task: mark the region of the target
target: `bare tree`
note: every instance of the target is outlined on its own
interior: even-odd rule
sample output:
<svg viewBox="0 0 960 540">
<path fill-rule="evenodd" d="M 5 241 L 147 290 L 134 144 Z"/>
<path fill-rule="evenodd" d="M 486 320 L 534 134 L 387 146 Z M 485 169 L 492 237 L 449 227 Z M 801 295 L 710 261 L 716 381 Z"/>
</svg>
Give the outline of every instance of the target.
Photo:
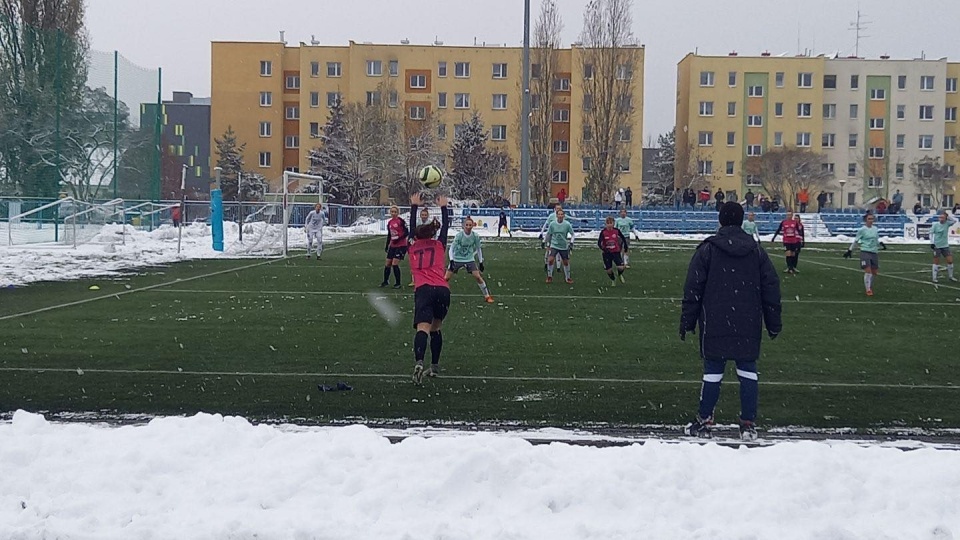
<svg viewBox="0 0 960 540">
<path fill-rule="evenodd" d="M 590 165 L 586 180 L 585 196 L 602 203 L 610 202 L 617 187 L 620 174 L 630 156 L 629 135 L 635 126 L 635 108 L 632 101 L 635 87 L 634 74 L 638 67 L 641 51 L 633 35 L 633 0 L 591 0 L 586 7 L 581 38 L 583 50 L 581 57 L 581 75 L 584 80 L 583 124 L 588 133 L 581 133 L 581 152 Z"/>
<path fill-rule="evenodd" d="M 943 204 L 943 195 L 952 188 L 956 177 L 947 164 L 943 164 L 938 156 L 934 157 L 925 157 L 909 165 L 910 170 L 913 181 L 921 195 L 929 194 L 931 198 L 931 206 L 938 208 Z"/>
<path fill-rule="evenodd" d="M 805 188 L 809 194 L 825 189 L 834 174 L 824 169 L 825 155 L 804 148 L 789 147 L 771 149 L 760 156 L 746 158 L 744 173 L 756 176 L 764 190 L 773 198 L 777 199 L 788 208 L 792 207 L 797 194 Z"/>
<path fill-rule="evenodd" d="M 404 122 L 402 143 L 398 150 L 396 163 L 393 173 L 394 179 L 390 187 L 390 196 L 398 201 L 407 201 L 410 195 L 423 189 L 418 178 L 420 169 L 427 165 L 441 165 L 444 160 L 444 152 L 441 147 L 438 135 L 439 123 L 436 116 L 432 113 L 427 115 L 421 120 L 410 120 Z"/>
<path fill-rule="evenodd" d="M 683 149 L 675 146 L 674 159 L 674 164 L 675 185 L 682 190 L 689 188 L 699 191 L 705 187 L 709 188 L 720 180 L 719 171 L 712 167 L 712 153 L 705 150 L 697 145 L 695 141 L 690 141 Z"/>
</svg>

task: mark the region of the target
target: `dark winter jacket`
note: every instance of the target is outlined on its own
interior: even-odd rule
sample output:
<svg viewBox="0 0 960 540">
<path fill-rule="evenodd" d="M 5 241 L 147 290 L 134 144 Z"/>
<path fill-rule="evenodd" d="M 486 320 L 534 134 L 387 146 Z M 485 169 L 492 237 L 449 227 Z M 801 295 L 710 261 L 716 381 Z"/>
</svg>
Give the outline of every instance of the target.
<svg viewBox="0 0 960 540">
<path fill-rule="evenodd" d="M 717 234 L 706 239 L 698 247 L 690 262 L 684 289 L 680 330 L 690 332 L 699 324 L 699 333 L 701 356 L 709 360 L 755 360 L 759 357 L 763 325 L 771 335 L 779 334 L 782 328 L 779 278 L 767 254 L 754 239 L 738 226 L 726 226 L 720 228 Z"/>
</svg>

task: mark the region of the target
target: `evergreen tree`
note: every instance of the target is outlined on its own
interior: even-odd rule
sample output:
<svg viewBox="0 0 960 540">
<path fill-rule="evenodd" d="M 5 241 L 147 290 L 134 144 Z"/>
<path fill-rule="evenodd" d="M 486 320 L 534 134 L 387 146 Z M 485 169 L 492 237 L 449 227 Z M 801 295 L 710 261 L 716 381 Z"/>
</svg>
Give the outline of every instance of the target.
<svg viewBox="0 0 960 540">
<path fill-rule="evenodd" d="M 474 112 L 472 116 L 461 128 L 455 138 L 451 149 L 452 169 L 448 177 L 451 188 L 451 193 L 455 198 L 483 200 L 493 193 L 492 178 L 497 171 L 498 165 L 488 152 L 486 147 L 487 137 L 484 126 L 478 113 Z"/>
<path fill-rule="evenodd" d="M 221 168 L 221 192 L 224 200 L 236 200 L 238 192 L 238 178 L 244 167 L 244 154 L 246 142 L 238 146 L 236 136 L 230 125 L 221 138 L 215 138 L 216 152 L 218 156 L 217 166 Z"/>
<path fill-rule="evenodd" d="M 263 200 L 263 196 L 267 189 L 268 185 L 267 179 L 260 173 L 252 171 L 246 171 L 242 173 L 240 185 L 240 199 L 245 202 L 250 201 L 259 201 Z"/>
<path fill-rule="evenodd" d="M 355 182 L 349 168 L 351 149 L 350 134 L 345 121 L 343 104 L 338 99 L 331 108 L 328 119 L 319 136 L 320 144 L 311 150 L 308 157 L 311 165 L 308 174 L 317 175 L 323 177 L 324 191 L 329 194 L 331 201 L 346 204 L 352 203 L 350 186 Z"/>
</svg>

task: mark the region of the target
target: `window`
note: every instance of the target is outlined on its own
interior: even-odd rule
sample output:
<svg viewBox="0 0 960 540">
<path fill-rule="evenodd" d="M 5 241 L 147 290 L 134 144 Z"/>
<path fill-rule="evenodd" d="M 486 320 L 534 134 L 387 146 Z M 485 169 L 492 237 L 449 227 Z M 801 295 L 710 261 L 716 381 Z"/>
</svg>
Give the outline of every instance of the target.
<svg viewBox="0 0 960 540">
<path fill-rule="evenodd" d="M 366 72 L 367 76 L 382 76 L 382 61 L 378 60 L 368 60 L 366 63 Z"/>
<path fill-rule="evenodd" d="M 261 121 L 259 125 L 260 127 L 259 134 L 260 132 L 260 137 L 264 137 L 264 138 L 272 136 L 272 126 L 271 122 Z"/>
<path fill-rule="evenodd" d="M 390 60 L 388 63 L 388 68 L 389 76 L 393 77 L 397 77 L 399 74 L 399 66 L 397 60 Z"/>
<path fill-rule="evenodd" d="M 628 111 L 632 110 L 632 95 L 620 95 L 617 100 L 617 104 L 618 110 L 623 111 Z"/>
<path fill-rule="evenodd" d="M 836 119 L 836 104 L 823 104 L 823 119 Z"/>
<path fill-rule="evenodd" d="M 847 193 L 847 205 L 850 206 L 855 206 L 856 204 L 856 193 L 854 192 L 849 192 L 851 193 Z"/>
<path fill-rule="evenodd" d="M 784 87 L 784 72 L 776 72 L 775 77 L 775 83 L 776 87 L 780 88 Z"/>
<path fill-rule="evenodd" d="M 883 181 L 882 177 L 875 176 L 871 176 L 868 180 L 867 187 L 870 188 L 879 188 L 883 187 Z"/>
<path fill-rule="evenodd" d="M 395 90 L 391 90 L 388 95 L 388 106 L 395 109 L 398 105 L 398 92 Z"/>
<path fill-rule="evenodd" d="M 762 150 L 761 145 L 747 145 L 747 156 L 759 156 L 762 154 Z"/>
<path fill-rule="evenodd" d="M 848 163 L 848 167 L 847 176 L 850 177 L 856 177 L 857 173 L 857 164 L 855 163 Z"/>
<path fill-rule="evenodd" d="M 563 170 L 555 170 L 552 174 L 552 183 L 568 183 L 568 172 Z"/>
<path fill-rule="evenodd" d="M 554 153 L 569 153 L 569 145 L 568 141 L 564 140 L 554 140 L 552 145 Z"/>
<path fill-rule="evenodd" d="M 455 124 L 454 129 L 454 138 L 458 138 L 461 137 L 463 132 L 466 128 L 466 124 L 460 123 L 462 124 Z"/>
<path fill-rule="evenodd" d="M 455 77 L 460 78 L 468 78 L 470 75 L 470 62 L 455 62 Z"/>
<path fill-rule="evenodd" d="M 855 90 L 859 88 L 859 75 L 851 75 L 850 78 L 850 86 L 851 90 Z"/>
<path fill-rule="evenodd" d="M 447 77 L 447 62 L 445 61 L 439 61 L 438 64 L 438 77 Z"/>
<path fill-rule="evenodd" d="M 447 133 L 446 124 L 438 124 L 438 129 L 437 136 L 439 140 L 446 140 Z"/>
<path fill-rule="evenodd" d="M 507 137 L 507 125 L 491 125 L 491 139 L 494 141 L 505 141 Z"/>
<path fill-rule="evenodd" d="M 821 144 L 822 148 L 835 148 L 835 134 L 831 133 L 822 133 L 822 139 Z"/>
<path fill-rule="evenodd" d="M 825 174 L 833 175 L 835 170 L 835 164 L 831 162 L 827 163 L 822 163 L 821 166 L 821 172 Z"/>
<path fill-rule="evenodd" d="M 824 75 L 823 80 L 823 89 L 837 89 L 837 75 Z"/>
<path fill-rule="evenodd" d="M 342 76 L 342 67 L 340 62 L 327 62 L 326 66 L 327 68 L 327 77 L 338 78 Z"/>
<path fill-rule="evenodd" d="M 707 131 L 700 131 L 698 137 L 698 142 L 699 146 L 713 146 L 713 132 Z"/>
<path fill-rule="evenodd" d="M 930 91 L 934 90 L 934 86 L 935 78 L 934 76 L 925 75 L 920 77 L 920 89 L 926 91 Z"/>
<path fill-rule="evenodd" d="M 554 79 L 554 90 L 561 92 L 570 92 L 570 79 L 563 77 L 558 77 Z"/>
<path fill-rule="evenodd" d="M 905 168 L 903 163 L 897 163 L 895 167 L 895 174 L 898 179 L 903 179 L 904 177 L 904 170 Z"/>
<path fill-rule="evenodd" d="M 698 173 L 701 175 L 713 175 L 713 164 L 712 160 L 698 160 Z"/>
<path fill-rule="evenodd" d="M 944 194 L 942 197 L 942 207 L 947 208 L 952 208 L 954 205 L 954 194 Z"/>
<path fill-rule="evenodd" d="M 764 93 L 764 89 L 763 86 L 755 85 L 753 86 L 749 86 L 747 90 L 748 90 L 748 97 L 763 97 Z"/>
<path fill-rule="evenodd" d="M 585 80 L 592 80 L 594 77 L 594 66 L 591 64 L 583 64 L 583 76 Z"/>
<path fill-rule="evenodd" d="M 746 186 L 751 187 L 760 187 L 762 186 L 759 175 L 747 174 L 745 182 L 746 182 Z"/>
<path fill-rule="evenodd" d="M 747 118 L 747 125 L 751 127 L 759 127 L 763 125 L 762 120 L 762 116 L 758 115 L 749 115 Z"/>
<path fill-rule="evenodd" d="M 455 93 L 455 100 L 454 109 L 470 109 L 470 93 Z"/>
<path fill-rule="evenodd" d="M 507 108 L 507 94 L 493 94 L 492 99 L 492 108 L 495 110 L 503 110 Z"/>
<path fill-rule="evenodd" d="M 628 142 L 632 140 L 632 129 L 629 127 L 624 127 L 619 130 L 618 137 L 619 142 Z M 712 131 L 710 137 L 712 145 Z"/>
<path fill-rule="evenodd" d="M 813 73 L 801 72 L 803 73 L 798 73 L 798 88 L 813 88 Z"/>
<path fill-rule="evenodd" d="M 310 107 L 314 108 L 319 107 L 319 92 L 310 92 Z"/>
<path fill-rule="evenodd" d="M 531 110 L 539 110 L 541 107 L 541 100 L 539 94 L 530 94 L 530 106 Z"/>
<path fill-rule="evenodd" d="M 726 163 L 725 172 L 726 176 L 730 176 L 734 175 L 734 172 L 735 162 L 731 161 L 727 161 Z"/>
<path fill-rule="evenodd" d="M 774 141 L 773 143 L 775 147 L 782 147 L 783 145 L 783 132 L 774 132 Z"/>
<path fill-rule="evenodd" d="M 592 163 L 592 159 L 589 157 L 583 157 L 582 160 L 582 169 L 585 173 L 586 172 L 590 171 Z"/>
<path fill-rule="evenodd" d="M 309 132 L 311 138 L 319 138 L 320 126 L 318 122 L 311 122 L 309 125 Z"/>
<path fill-rule="evenodd" d="M 736 116 L 736 107 L 737 103 L 735 102 L 728 102 L 727 111 L 727 115 L 731 117 Z"/>
<path fill-rule="evenodd" d="M 294 149 L 299 148 L 299 136 L 295 135 L 285 136 L 285 148 L 290 149 Z"/>
<path fill-rule="evenodd" d="M 412 120 L 424 120 L 426 115 L 426 108 L 423 106 L 411 106 L 409 109 L 409 118 Z"/>
<path fill-rule="evenodd" d="M 957 147 L 956 143 L 957 137 L 955 136 L 945 136 L 944 141 L 944 150 L 955 150 Z"/>
<path fill-rule="evenodd" d="M 566 123 L 570 121 L 570 113 L 569 109 L 559 108 L 555 108 L 553 111 L 553 122 L 561 122 Z"/>
<path fill-rule="evenodd" d="M 285 88 L 291 90 L 296 90 L 300 88 L 300 75 L 289 75 L 285 77 Z"/>
<path fill-rule="evenodd" d="M 312 61 L 311 64 L 311 77 L 317 77 L 319 76 L 320 68 L 320 63 L 316 61 Z"/>
<path fill-rule="evenodd" d="M 492 77 L 495 79 L 503 79 L 507 78 L 508 69 L 506 63 L 494 63 L 492 66 Z"/>
<path fill-rule="evenodd" d="M 733 71 L 732 71 L 728 73 L 728 86 L 733 87 L 735 87 L 737 83 L 737 72 Z"/>
<path fill-rule="evenodd" d="M 285 118 L 288 120 L 299 120 L 300 114 L 299 106 L 295 105 L 291 106 L 287 106 L 285 109 Z"/>
<path fill-rule="evenodd" d="M 957 107 L 946 107 L 945 110 L 945 121 L 950 122 L 957 122 Z"/>
<path fill-rule="evenodd" d="M 784 116 L 783 115 L 783 103 L 781 102 L 777 102 L 774 107 L 775 111 L 775 116 L 780 117 Z"/>
<path fill-rule="evenodd" d="M 272 76 L 272 61 L 260 61 L 260 75 L 266 77 Z"/>
<path fill-rule="evenodd" d="M 272 106 L 272 92 L 260 92 L 260 107 L 267 107 Z"/>
<path fill-rule="evenodd" d="M 701 71 L 700 74 L 700 87 L 714 87 L 714 72 L 710 71 Z"/>
<path fill-rule="evenodd" d="M 879 118 L 871 118 L 869 121 L 869 129 L 874 130 L 883 130 L 885 127 L 885 119 L 881 117 Z"/>
<path fill-rule="evenodd" d="M 886 98 L 885 93 L 885 89 L 881 88 L 875 88 L 870 90 L 870 100 L 885 100 Z"/>
<path fill-rule="evenodd" d="M 868 150 L 868 155 L 870 159 L 882 159 L 884 156 L 884 147 L 870 147 Z"/>
<path fill-rule="evenodd" d="M 582 137 L 583 141 L 592 141 L 592 130 L 591 126 L 587 125 L 583 125 L 582 132 Z"/>
<path fill-rule="evenodd" d="M 905 114 L 906 106 L 904 105 L 897 105 L 896 116 L 897 120 L 904 120 L 905 118 Z"/>
<path fill-rule="evenodd" d="M 419 89 L 426 89 L 426 76 L 422 74 L 417 75 L 410 75 L 409 82 L 410 88 Z"/>
<path fill-rule="evenodd" d="M 632 79 L 632 67 L 628 65 L 620 65 L 617 67 L 616 76 L 617 80 L 628 80 Z"/>
<path fill-rule="evenodd" d="M 933 120 L 934 116 L 934 106 L 930 105 L 919 105 L 919 120 Z"/>
<path fill-rule="evenodd" d="M 533 79 L 540 79 L 542 72 L 542 67 L 540 63 L 531 64 L 531 73 L 530 77 Z"/>
<path fill-rule="evenodd" d="M 800 118 L 808 118 L 812 117 L 812 103 L 798 103 L 797 108 L 797 116 Z"/>
<path fill-rule="evenodd" d="M 445 92 L 439 92 L 438 95 L 438 108 L 447 108 L 447 93 Z"/>
<path fill-rule="evenodd" d="M 727 145 L 730 146 L 735 146 L 735 136 L 737 134 L 733 131 L 728 131 L 727 134 Z"/>
<path fill-rule="evenodd" d="M 370 106 L 374 105 L 378 105 L 381 101 L 381 93 L 378 91 L 366 91 L 366 105 Z"/>
<path fill-rule="evenodd" d="M 901 90 L 905 90 L 906 88 L 907 78 L 905 75 L 902 75 L 898 76 L 898 89 Z"/>
<path fill-rule="evenodd" d="M 849 115 L 850 119 L 857 119 L 858 117 L 858 104 L 851 104 L 849 107 Z"/>
<path fill-rule="evenodd" d="M 699 105 L 699 116 L 713 116 L 713 101 L 701 101 Z"/>
<path fill-rule="evenodd" d="M 897 134 L 896 137 L 896 148 L 900 149 L 904 149 L 905 147 L 905 135 L 903 134 Z"/>
<path fill-rule="evenodd" d="M 947 93 L 957 93 L 957 78 L 947 78 L 945 87 Z"/>
<path fill-rule="evenodd" d="M 588 111 L 592 110 L 594 105 L 594 100 L 592 94 L 584 94 L 583 99 L 583 110 Z"/>
<path fill-rule="evenodd" d="M 850 133 L 848 137 L 848 147 L 851 148 L 856 148 L 858 144 L 858 134 L 856 133 Z"/>
<path fill-rule="evenodd" d="M 798 132 L 796 139 L 796 147 L 811 147 L 811 142 L 812 134 L 809 132 Z"/>
<path fill-rule="evenodd" d="M 933 135 L 919 135 L 919 149 L 933 149 Z"/>
<path fill-rule="evenodd" d="M 259 166 L 266 168 L 271 166 L 271 152 L 259 152 Z"/>
</svg>

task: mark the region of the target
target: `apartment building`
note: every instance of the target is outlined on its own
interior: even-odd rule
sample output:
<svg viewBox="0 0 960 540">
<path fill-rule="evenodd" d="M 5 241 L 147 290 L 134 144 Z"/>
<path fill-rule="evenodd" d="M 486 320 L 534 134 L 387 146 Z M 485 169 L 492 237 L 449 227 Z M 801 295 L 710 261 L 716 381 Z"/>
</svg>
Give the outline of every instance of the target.
<svg viewBox="0 0 960 540">
<path fill-rule="evenodd" d="M 352 42 L 345 46 L 308 45 L 288 46 L 281 42 L 212 42 L 212 84 L 211 139 L 221 136 L 230 125 L 236 133 L 239 143 L 246 143 L 246 163 L 277 183 L 284 170 L 307 171 L 309 151 L 318 144 L 317 136 L 327 120 L 330 105 L 340 98 L 344 103 L 370 103 L 378 99 L 402 110 L 407 122 L 417 122 L 432 114 L 438 121 L 438 137 L 450 147 L 458 126 L 478 110 L 488 132 L 488 148 L 504 150 L 511 156 L 513 185 L 504 186 L 506 192 L 519 186 L 519 123 L 522 49 L 499 46 L 390 45 Z M 583 131 L 581 49 L 573 48 L 559 50 L 553 103 L 540 105 L 554 108 L 551 194 L 564 190 L 574 199 L 581 198 L 588 164 L 581 157 L 579 136 Z M 642 47 L 632 103 L 635 113 L 629 162 L 622 165 L 620 184 L 639 193 L 642 173 Z M 383 87 L 391 88 L 386 95 L 379 95 Z M 533 95 L 534 107 L 540 101 Z M 532 65 L 533 76 L 539 71 Z"/>
<path fill-rule="evenodd" d="M 822 169 L 831 176 L 826 190 L 834 206 L 864 206 L 880 198 L 890 199 L 897 190 L 904 194 L 905 207 L 919 199 L 924 206 L 937 205 L 916 183 L 910 166 L 926 158 L 938 158 L 951 172 L 958 162 L 957 83 L 960 64 L 939 60 L 905 60 L 768 55 L 745 57 L 732 53 L 726 56 L 687 55 L 678 65 L 677 146 L 677 184 L 687 184 L 691 178 L 741 196 L 749 189 L 759 193 L 763 189 L 749 164 L 771 149 L 786 147 L 806 148 L 823 155 Z M 954 189 L 948 189 L 939 204 L 953 206 Z"/>
</svg>

